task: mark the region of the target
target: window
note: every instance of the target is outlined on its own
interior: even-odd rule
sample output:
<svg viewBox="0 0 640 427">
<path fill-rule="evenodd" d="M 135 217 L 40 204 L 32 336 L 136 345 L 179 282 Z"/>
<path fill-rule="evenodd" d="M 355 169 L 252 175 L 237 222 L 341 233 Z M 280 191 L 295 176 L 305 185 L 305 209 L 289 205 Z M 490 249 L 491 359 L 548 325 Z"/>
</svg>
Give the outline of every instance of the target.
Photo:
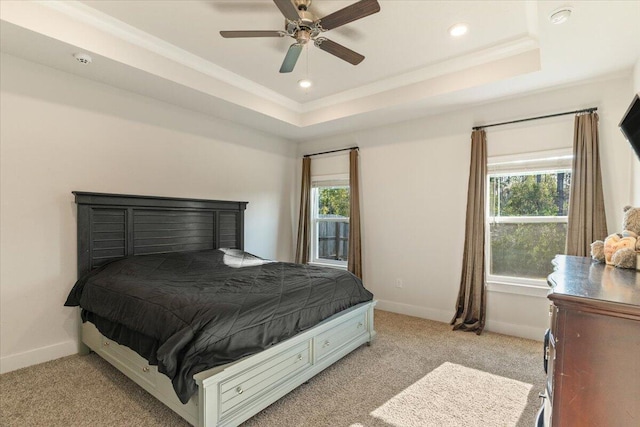
<svg viewBox="0 0 640 427">
<path fill-rule="evenodd" d="M 547 276 L 553 271 L 552 260 L 556 254 L 564 253 L 567 228 L 567 216 L 571 175 L 571 155 L 540 159 L 489 163 L 487 192 L 487 259 L 488 281 L 518 284 L 545 285 Z"/>
<path fill-rule="evenodd" d="M 348 258 L 349 218 L 350 201 L 348 179 L 342 180 L 318 181 L 313 183 L 312 194 L 312 201 L 311 262 L 346 267 Z"/>
</svg>

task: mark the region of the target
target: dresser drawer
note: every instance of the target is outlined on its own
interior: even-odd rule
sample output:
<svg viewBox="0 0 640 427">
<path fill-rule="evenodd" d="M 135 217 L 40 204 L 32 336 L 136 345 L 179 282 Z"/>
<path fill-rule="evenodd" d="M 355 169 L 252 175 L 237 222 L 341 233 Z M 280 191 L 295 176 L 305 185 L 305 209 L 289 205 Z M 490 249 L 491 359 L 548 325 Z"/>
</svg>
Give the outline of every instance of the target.
<svg viewBox="0 0 640 427">
<path fill-rule="evenodd" d="M 310 341 L 306 341 L 285 352 L 263 362 L 253 368 L 227 380 L 221 384 L 221 412 L 222 416 L 242 408 L 242 404 L 255 398 L 269 391 L 306 368 L 310 366 Z"/>
<path fill-rule="evenodd" d="M 329 356 L 334 352 L 367 332 L 366 322 L 367 320 L 366 313 L 362 313 L 352 318 L 321 334 L 314 338 L 314 345 L 316 360 L 319 361 Z"/>
</svg>

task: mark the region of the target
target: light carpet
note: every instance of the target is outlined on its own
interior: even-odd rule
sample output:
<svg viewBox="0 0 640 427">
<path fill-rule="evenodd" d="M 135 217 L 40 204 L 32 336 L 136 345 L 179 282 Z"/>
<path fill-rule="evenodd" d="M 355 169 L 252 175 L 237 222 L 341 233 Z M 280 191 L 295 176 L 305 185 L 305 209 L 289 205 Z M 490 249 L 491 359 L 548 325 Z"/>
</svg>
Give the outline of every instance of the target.
<svg viewBox="0 0 640 427">
<path fill-rule="evenodd" d="M 543 390 L 545 377 L 542 368 L 542 343 L 534 341 L 485 332 L 480 336 L 470 333 L 452 331 L 447 324 L 376 310 L 375 323 L 378 335 L 370 347 L 363 346 L 244 423 L 243 427 L 268 426 L 334 426 L 357 427 L 367 426 L 402 427 L 449 426 L 533 426 L 539 403 L 537 393 Z M 71 356 L 1 375 L 0 380 L 0 424 L 4 426 L 187 426 L 186 422 L 96 355 Z"/>
</svg>

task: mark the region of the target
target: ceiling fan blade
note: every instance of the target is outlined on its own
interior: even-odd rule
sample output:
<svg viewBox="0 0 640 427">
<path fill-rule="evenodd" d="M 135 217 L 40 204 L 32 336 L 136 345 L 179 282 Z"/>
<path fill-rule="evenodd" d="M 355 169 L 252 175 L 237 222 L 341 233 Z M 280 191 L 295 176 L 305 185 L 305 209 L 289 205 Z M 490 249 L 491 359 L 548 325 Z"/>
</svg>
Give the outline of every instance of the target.
<svg viewBox="0 0 640 427">
<path fill-rule="evenodd" d="M 320 19 L 320 26 L 325 30 L 333 29 L 351 22 L 365 17 L 380 11 L 380 6 L 377 0 L 360 0 L 360 1 L 335 12 Z"/>
<path fill-rule="evenodd" d="M 337 43 L 325 38 L 320 38 L 315 41 L 315 45 L 322 50 L 331 54 L 353 65 L 357 65 L 366 58 L 360 54 Z"/>
<path fill-rule="evenodd" d="M 284 16 L 287 19 L 291 21 L 296 21 L 300 19 L 298 11 L 291 1 L 292 0 L 273 0 L 276 5 Z"/>
<path fill-rule="evenodd" d="M 279 31 L 249 30 L 251 31 L 220 31 L 221 36 L 224 38 L 234 38 L 257 37 L 282 37 L 284 36 L 283 32 Z"/>
<path fill-rule="evenodd" d="M 287 73 L 292 72 L 296 64 L 302 50 L 303 46 L 302 44 L 294 43 L 290 47 L 280 68 L 280 73 Z"/>
</svg>

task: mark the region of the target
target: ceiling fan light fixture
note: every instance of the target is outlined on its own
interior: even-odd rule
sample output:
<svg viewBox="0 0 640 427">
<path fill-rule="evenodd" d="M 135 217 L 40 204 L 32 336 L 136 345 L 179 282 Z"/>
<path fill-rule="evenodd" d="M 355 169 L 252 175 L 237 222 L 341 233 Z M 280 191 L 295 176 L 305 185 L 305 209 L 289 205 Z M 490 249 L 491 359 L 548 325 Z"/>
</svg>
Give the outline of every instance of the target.
<svg viewBox="0 0 640 427">
<path fill-rule="evenodd" d="M 554 10 L 549 16 L 549 19 L 552 24 L 560 25 L 568 21 L 572 13 L 573 8 L 566 6 Z"/>
<path fill-rule="evenodd" d="M 312 82 L 308 79 L 302 79 L 298 81 L 298 85 L 302 88 L 306 89 L 312 86 Z"/>
<path fill-rule="evenodd" d="M 468 31 L 468 25 L 463 23 L 457 23 L 450 27 L 448 31 L 451 36 L 454 37 L 459 37 L 467 33 Z"/>
</svg>

